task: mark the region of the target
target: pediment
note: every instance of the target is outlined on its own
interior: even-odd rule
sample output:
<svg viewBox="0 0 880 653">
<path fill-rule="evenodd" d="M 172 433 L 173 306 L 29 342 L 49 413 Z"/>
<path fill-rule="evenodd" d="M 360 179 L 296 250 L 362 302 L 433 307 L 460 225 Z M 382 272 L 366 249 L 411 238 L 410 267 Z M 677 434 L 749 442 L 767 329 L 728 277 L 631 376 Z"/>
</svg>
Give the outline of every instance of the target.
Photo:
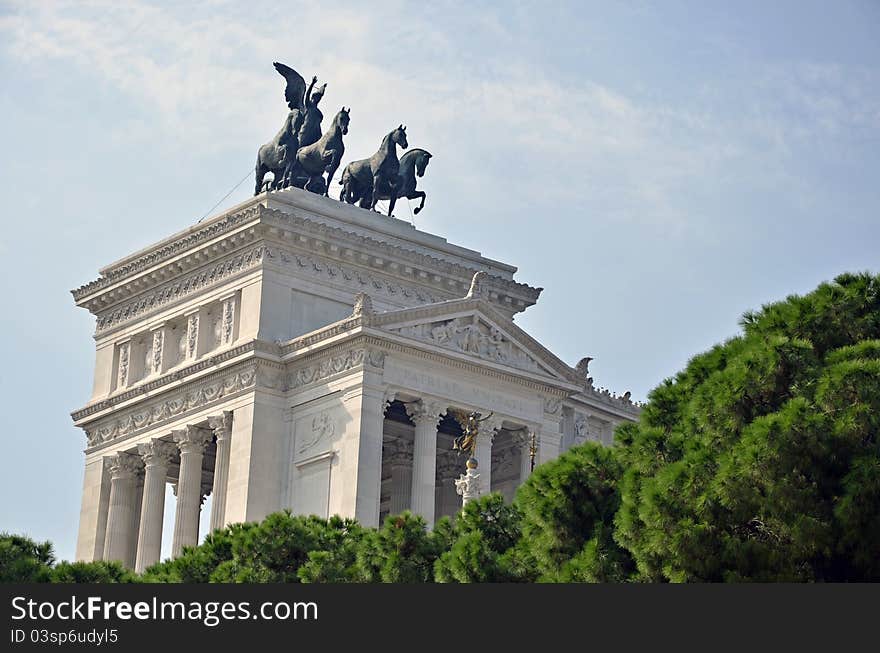
<svg viewBox="0 0 880 653">
<path fill-rule="evenodd" d="M 373 324 L 386 332 L 500 365 L 570 383 L 582 383 L 571 368 L 532 338 L 512 322 L 481 300 L 457 300 L 414 309 L 407 309 L 375 316 Z"/>
</svg>

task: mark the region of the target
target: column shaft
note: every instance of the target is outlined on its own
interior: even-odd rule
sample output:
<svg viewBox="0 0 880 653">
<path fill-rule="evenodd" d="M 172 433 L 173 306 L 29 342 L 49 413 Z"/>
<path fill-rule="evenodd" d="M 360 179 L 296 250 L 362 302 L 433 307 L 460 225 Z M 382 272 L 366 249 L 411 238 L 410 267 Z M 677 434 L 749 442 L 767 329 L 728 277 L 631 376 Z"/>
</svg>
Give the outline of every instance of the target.
<svg viewBox="0 0 880 653">
<path fill-rule="evenodd" d="M 180 450 L 180 468 L 177 493 L 177 505 L 172 546 L 172 557 L 180 556 L 184 546 L 194 546 L 198 544 L 198 532 L 201 501 L 201 483 L 204 449 L 210 438 L 210 431 L 189 426 L 183 431 L 174 431 L 174 438 Z"/>
<path fill-rule="evenodd" d="M 117 561 L 126 564 L 131 540 L 135 535 L 131 532 L 132 520 L 132 514 L 135 509 L 135 487 L 138 462 L 136 457 L 126 453 L 119 453 L 112 456 L 110 462 L 111 485 L 107 524 L 107 533 L 104 559 L 108 561 Z"/>
<path fill-rule="evenodd" d="M 224 527 L 225 523 L 226 490 L 228 482 L 228 478 L 230 454 L 230 441 L 232 429 L 232 421 L 233 415 L 231 411 L 224 411 L 221 417 L 209 419 L 209 424 L 213 430 L 216 440 L 216 450 L 212 492 L 212 505 L 210 521 L 210 528 L 212 532 Z"/>
<path fill-rule="evenodd" d="M 519 483 L 521 484 L 525 483 L 531 473 L 531 432 L 527 432 L 520 445 L 520 476 Z"/>
<path fill-rule="evenodd" d="M 410 508 L 410 494 L 412 486 L 412 468 L 406 464 L 394 464 L 391 469 L 392 473 L 391 490 L 390 515 L 399 514 Z"/>
<path fill-rule="evenodd" d="M 433 527 L 435 515 L 437 460 L 437 428 L 441 414 L 447 407 L 435 402 L 422 400 L 410 412 L 410 416 L 415 424 L 411 495 L 410 506 L 412 512 L 423 517 L 429 528 Z"/>
<path fill-rule="evenodd" d="M 129 547 L 124 564 L 127 569 L 135 569 L 137 551 L 139 543 L 139 531 L 141 514 L 143 501 L 144 479 L 143 475 L 138 474 L 134 486 L 134 506 L 131 515 Z"/>
<path fill-rule="evenodd" d="M 138 450 L 145 463 L 144 485 L 135 569 L 138 574 L 160 561 L 164 514 L 166 483 L 168 467 L 175 450 L 173 443 L 156 440 L 139 445 Z"/>
</svg>

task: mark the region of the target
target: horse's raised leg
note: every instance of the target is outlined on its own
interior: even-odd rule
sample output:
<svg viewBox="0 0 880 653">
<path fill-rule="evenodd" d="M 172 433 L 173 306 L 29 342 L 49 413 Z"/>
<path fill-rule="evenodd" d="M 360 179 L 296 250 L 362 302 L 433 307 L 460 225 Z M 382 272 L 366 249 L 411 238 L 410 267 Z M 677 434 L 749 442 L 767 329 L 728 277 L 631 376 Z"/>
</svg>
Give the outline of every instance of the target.
<svg viewBox="0 0 880 653">
<path fill-rule="evenodd" d="M 407 196 L 407 200 L 412 199 L 421 198 L 421 202 L 419 206 L 414 210 L 414 214 L 418 214 L 424 207 L 426 198 L 426 193 L 422 191 L 415 190 Z"/>
</svg>

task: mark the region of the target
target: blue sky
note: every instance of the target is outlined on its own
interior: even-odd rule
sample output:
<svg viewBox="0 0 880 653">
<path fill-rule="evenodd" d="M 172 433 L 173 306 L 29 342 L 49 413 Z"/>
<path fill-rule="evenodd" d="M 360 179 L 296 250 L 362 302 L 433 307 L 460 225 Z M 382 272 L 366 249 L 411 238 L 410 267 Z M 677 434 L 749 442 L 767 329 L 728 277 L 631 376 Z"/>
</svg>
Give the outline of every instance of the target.
<svg viewBox="0 0 880 653">
<path fill-rule="evenodd" d="M 195 222 L 251 169 L 258 146 L 272 137 L 284 119 L 283 82 L 270 65 L 276 59 L 329 83 L 322 107 L 327 115 L 343 105 L 352 107 L 346 159 L 369 156 L 387 131 L 404 121 L 411 145 L 435 154 L 422 185 L 429 198 L 416 226 L 520 267 L 518 280 L 546 288 L 538 304 L 517 318 L 518 323 L 570 364 L 589 354 L 597 384 L 642 398 L 660 381 L 683 367 L 690 356 L 736 333 L 741 313 L 792 293 L 802 293 L 845 270 L 877 270 L 880 247 L 880 2 L 369 3 L 226 2 L 158 3 L 93 0 L 85 2 L 0 2 L 0 188 L 5 206 L 0 250 L 4 303 L 0 340 L 6 371 L 0 378 L 4 423 L 0 444 L 0 528 L 55 541 L 60 557 L 73 557 L 78 518 L 84 437 L 71 424 L 69 413 L 89 399 L 93 359 L 93 317 L 74 306 L 68 290 L 97 277 L 97 268 Z M 248 198 L 253 189 L 250 178 L 216 210 Z"/>
</svg>

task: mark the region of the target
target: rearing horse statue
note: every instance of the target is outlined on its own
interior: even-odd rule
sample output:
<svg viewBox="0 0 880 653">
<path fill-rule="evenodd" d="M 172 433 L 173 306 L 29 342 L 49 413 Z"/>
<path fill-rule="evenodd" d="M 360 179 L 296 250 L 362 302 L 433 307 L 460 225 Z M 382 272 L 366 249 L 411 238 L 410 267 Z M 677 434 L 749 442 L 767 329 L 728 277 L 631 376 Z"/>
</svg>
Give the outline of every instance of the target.
<svg viewBox="0 0 880 653">
<path fill-rule="evenodd" d="M 350 110 L 344 107 L 337 113 L 330 127 L 317 142 L 298 149 L 296 153 L 296 166 L 308 176 L 304 189 L 327 196 L 330 182 L 339 166 L 344 150 L 343 138 L 348 132 Z M 325 184 L 323 177 L 325 170 L 327 174 L 327 179 Z"/>
<path fill-rule="evenodd" d="M 385 136 L 377 152 L 371 158 L 351 162 L 345 167 L 340 183 L 344 185 L 339 198 L 353 204 L 360 199 L 360 206 L 375 211 L 376 204 L 381 197 L 383 190 L 387 189 L 387 196 L 390 200 L 388 215 L 391 216 L 398 196 L 400 161 L 397 156 L 396 146 L 400 145 L 404 149 L 408 147 L 405 125 L 401 125 Z"/>
</svg>

